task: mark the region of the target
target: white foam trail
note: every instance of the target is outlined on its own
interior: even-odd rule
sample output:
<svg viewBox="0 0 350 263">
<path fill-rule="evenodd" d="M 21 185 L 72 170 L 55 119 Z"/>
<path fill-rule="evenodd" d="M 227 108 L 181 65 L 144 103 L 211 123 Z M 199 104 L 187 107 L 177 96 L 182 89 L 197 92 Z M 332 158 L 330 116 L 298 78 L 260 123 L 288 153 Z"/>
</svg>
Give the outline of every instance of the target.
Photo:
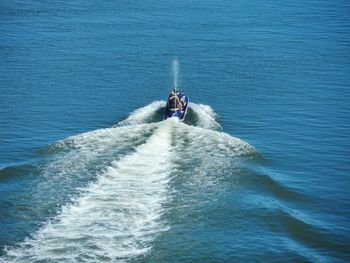
<svg viewBox="0 0 350 263">
<path fill-rule="evenodd" d="M 213 200 L 218 197 L 212 194 L 220 192 L 225 187 L 229 186 L 221 181 L 230 180 L 230 181 L 238 179 L 240 173 L 234 172 L 239 169 L 242 158 L 250 158 L 257 153 L 256 149 L 247 143 L 237 138 L 231 136 L 225 133 L 187 125 L 180 122 L 175 132 L 176 138 L 176 143 L 174 146 L 174 152 L 180 152 L 181 154 L 174 162 L 174 177 L 178 175 L 182 178 L 186 178 L 186 188 L 195 189 L 192 195 L 200 195 L 205 193 L 209 200 Z"/>
<path fill-rule="evenodd" d="M 128 118 L 118 123 L 117 126 L 125 126 L 130 125 L 141 124 L 154 115 L 155 112 L 160 108 L 161 108 L 165 107 L 166 103 L 165 101 L 155 101 L 150 104 L 144 107 L 142 107 L 136 110 L 131 113 L 130 114 Z"/>
<path fill-rule="evenodd" d="M 83 180 L 90 172 L 93 182 L 83 189 L 78 189 L 81 195 L 63 207 L 60 214 L 49 223 L 45 224 L 33 237 L 23 242 L 16 248 L 8 249 L 5 256 L 0 258 L 0 262 L 117 262 L 132 261 L 135 257 L 148 251 L 151 247 L 151 243 L 158 234 L 167 229 L 167 224 L 162 217 L 164 213 L 163 204 L 171 197 L 169 189 L 170 172 L 181 172 L 180 176 L 187 176 L 194 185 L 215 184 L 215 174 L 221 169 L 222 175 L 225 171 L 231 171 L 232 159 L 256 151 L 250 145 L 227 134 L 212 130 L 220 127 L 215 118 L 215 114 L 210 106 L 192 103 L 191 108 L 198 117 L 198 127 L 191 126 L 178 122 L 176 118 L 157 123 L 142 124 L 152 117 L 159 108 L 165 106 L 165 101 L 155 101 L 149 105 L 136 110 L 114 128 L 97 130 L 68 138 L 53 145 L 53 149 L 64 150 L 61 157 L 48 165 L 45 183 L 51 184 L 38 198 L 49 194 L 48 199 L 60 192 L 56 186 L 61 185 L 76 189 L 75 181 Z M 125 152 L 130 152 L 129 147 L 134 153 L 124 156 Z M 114 161 L 110 161 L 118 155 L 120 150 L 120 156 Z M 181 163 L 186 165 L 181 167 Z"/>
<path fill-rule="evenodd" d="M 71 136 L 63 140 L 61 140 L 50 146 L 50 148 L 71 149 L 76 149 L 87 152 L 104 152 L 109 147 L 113 147 L 113 148 L 122 146 L 127 145 L 131 142 L 137 140 L 137 138 L 142 137 L 156 127 L 158 125 L 155 123 L 153 124 L 136 124 L 131 127 L 116 127 L 96 130 L 88 132 L 83 133 L 78 135 Z"/>
<path fill-rule="evenodd" d="M 18 248 L 7 251 L 6 262 L 99 262 L 103 261 L 112 262 L 123 262 L 143 253 L 150 249 L 150 243 L 158 233 L 167 229 L 166 224 L 161 217 L 164 210 L 162 206 L 169 196 L 168 184 L 171 167 L 172 150 L 170 142 L 173 123 L 169 121 L 159 123 L 159 127 L 146 142 L 137 148 L 136 152 L 112 163 L 98 178 L 96 182 L 90 184 L 72 204 L 64 206 L 61 213 L 56 219 L 42 227 L 33 238 L 26 241 Z"/>
<path fill-rule="evenodd" d="M 88 180 L 96 176 L 96 171 L 104 167 L 119 156 L 145 142 L 147 138 L 146 134 L 150 134 L 157 124 L 145 124 L 141 125 L 135 125 L 131 127 L 125 127 L 102 129 L 84 133 L 74 136 L 69 137 L 54 144 L 49 147 L 50 150 L 61 152 L 43 167 L 40 176 L 48 178 L 40 183 L 38 194 L 43 191 L 54 191 L 61 185 L 63 190 L 69 187 L 73 187 L 82 180 Z M 56 185 L 55 188 L 51 186 Z"/>
<path fill-rule="evenodd" d="M 256 153 L 256 149 L 254 147 L 240 139 L 223 132 L 215 131 L 199 127 L 189 126 L 185 124 L 180 123 L 179 129 L 182 132 L 181 137 L 184 138 L 192 138 L 189 142 L 189 147 L 191 148 L 191 152 L 195 152 L 202 153 L 201 157 L 205 157 L 207 156 L 213 158 L 217 153 L 220 160 L 224 156 L 232 158 L 233 157 L 238 157 L 243 155 L 247 155 L 252 153 Z"/>
<path fill-rule="evenodd" d="M 190 103 L 190 108 L 194 111 L 198 118 L 198 126 L 199 126 L 206 129 L 217 130 L 222 128 L 221 126 L 216 120 L 217 115 L 211 107 L 207 105 L 192 103 Z"/>
</svg>

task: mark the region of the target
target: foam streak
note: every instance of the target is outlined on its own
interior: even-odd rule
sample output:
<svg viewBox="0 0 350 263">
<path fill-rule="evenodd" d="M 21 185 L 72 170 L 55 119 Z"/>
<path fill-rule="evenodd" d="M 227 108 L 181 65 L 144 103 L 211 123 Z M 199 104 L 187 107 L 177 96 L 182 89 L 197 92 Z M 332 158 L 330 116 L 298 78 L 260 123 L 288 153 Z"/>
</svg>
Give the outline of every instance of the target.
<svg viewBox="0 0 350 263">
<path fill-rule="evenodd" d="M 171 147 L 170 143 L 171 129 L 171 122 L 163 122 L 146 143 L 138 147 L 135 153 L 124 157 L 117 162 L 113 162 L 98 178 L 96 182 L 92 183 L 82 192 L 81 196 L 68 205 L 64 206 L 59 216 L 52 222 L 47 224 L 31 239 L 24 242 L 20 248 L 7 251 L 9 262 L 26 262 L 51 260 L 55 262 L 101 261 L 116 262 L 122 262 L 146 252 L 150 249 L 150 243 L 159 232 L 166 230 L 166 223 L 162 221 L 163 209 L 162 205 L 169 196 L 168 191 L 168 184 L 171 167 Z"/>
</svg>

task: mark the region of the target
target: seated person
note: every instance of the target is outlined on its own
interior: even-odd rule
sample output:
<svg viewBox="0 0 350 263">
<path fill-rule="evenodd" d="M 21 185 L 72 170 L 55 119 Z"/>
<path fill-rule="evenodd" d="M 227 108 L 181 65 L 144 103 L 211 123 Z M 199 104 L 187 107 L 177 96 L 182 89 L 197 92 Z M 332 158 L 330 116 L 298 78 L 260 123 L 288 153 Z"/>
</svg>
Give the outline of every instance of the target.
<svg viewBox="0 0 350 263">
<path fill-rule="evenodd" d="M 170 110 L 175 110 L 177 107 L 181 112 L 183 111 L 183 107 L 182 102 L 181 102 L 175 89 L 169 94 L 168 102 L 168 106 Z"/>
</svg>

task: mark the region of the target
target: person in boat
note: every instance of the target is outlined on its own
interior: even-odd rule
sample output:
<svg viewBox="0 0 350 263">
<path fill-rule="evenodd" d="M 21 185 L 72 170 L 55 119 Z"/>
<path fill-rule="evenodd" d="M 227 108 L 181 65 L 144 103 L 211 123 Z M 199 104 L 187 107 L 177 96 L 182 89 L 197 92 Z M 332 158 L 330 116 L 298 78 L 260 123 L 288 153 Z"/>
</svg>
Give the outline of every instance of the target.
<svg viewBox="0 0 350 263">
<path fill-rule="evenodd" d="M 168 107 L 170 110 L 179 109 L 182 113 L 183 111 L 183 104 L 180 99 L 178 94 L 180 94 L 180 92 L 177 92 L 176 89 L 173 89 L 171 93 L 169 94 L 168 101 Z"/>
<path fill-rule="evenodd" d="M 185 99 L 185 94 L 183 92 L 179 91 L 177 94 L 179 98 L 181 103 L 182 109 L 185 109 L 187 104 L 186 97 Z"/>
</svg>

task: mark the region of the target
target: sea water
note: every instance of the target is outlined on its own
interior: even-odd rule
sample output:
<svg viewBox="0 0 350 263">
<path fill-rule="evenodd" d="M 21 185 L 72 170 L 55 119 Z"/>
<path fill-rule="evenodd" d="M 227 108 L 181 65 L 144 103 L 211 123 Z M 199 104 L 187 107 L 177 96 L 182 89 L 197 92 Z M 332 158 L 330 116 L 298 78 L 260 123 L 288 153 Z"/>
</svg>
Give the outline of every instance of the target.
<svg viewBox="0 0 350 263">
<path fill-rule="evenodd" d="M 130 2 L 110 1 L 97 2 L 75 1 L 71 3 L 27 0 L 2 2 L 0 10 L 0 90 L 0 262 L 346 262 L 350 260 L 349 136 L 350 90 L 350 5 L 345 1 L 296 1 L 292 3 L 273 1 L 134 1 Z M 185 123 L 172 120 L 162 121 L 162 113 L 168 93 L 174 86 L 173 63 L 176 59 L 181 67 L 176 76 L 176 85 L 192 99 Z"/>
</svg>

